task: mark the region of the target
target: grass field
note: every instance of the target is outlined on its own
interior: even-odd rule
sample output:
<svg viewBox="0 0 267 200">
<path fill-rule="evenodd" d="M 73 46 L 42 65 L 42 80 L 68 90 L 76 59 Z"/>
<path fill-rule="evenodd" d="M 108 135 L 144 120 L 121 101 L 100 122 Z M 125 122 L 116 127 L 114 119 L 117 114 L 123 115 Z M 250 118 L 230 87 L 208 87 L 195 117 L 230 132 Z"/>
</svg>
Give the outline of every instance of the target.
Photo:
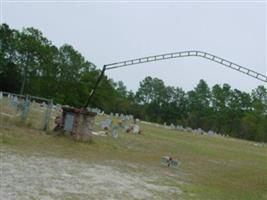
<svg viewBox="0 0 267 200">
<path fill-rule="evenodd" d="M 89 167 L 93 163 L 93 165 L 111 167 L 115 171 L 110 174 L 121 173 L 111 179 L 119 179 L 122 183 L 125 179 L 131 187 L 124 190 L 110 188 L 109 192 L 113 192 L 113 196 L 101 195 L 101 189 L 97 195 L 98 187 L 93 189 L 96 193 L 93 199 L 205 199 L 218 200 L 231 199 L 254 200 L 267 199 L 267 145 L 255 145 L 255 143 L 247 141 L 217 136 L 212 136 L 197 135 L 189 133 L 184 133 L 143 124 L 140 124 L 144 134 L 140 135 L 128 134 L 120 132 L 118 139 L 114 139 L 110 136 L 105 137 L 95 136 L 93 143 L 79 143 L 71 140 L 67 137 L 61 137 L 53 135 L 53 133 L 46 134 L 37 130 L 15 126 L 2 128 L 1 131 L 2 146 L 1 151 L 7 158 L 7 163 L 9 155 L 15 155 L 19 157 L 26 158 L 32 156 L 36 158 L 55 158 L 67 160 L 76 163 L 82 162 Z M 179 160 L 180 164 L 177 168 L 171 168 L 161 165 L 160 158 L 165 155 L 169 155 Z M 66 196 L 53 196 L 58 199 L 86 199 L 86 196 L 81 196 L 73 193 Z M 135 186 L 131 184 L 132 179 L 129 177 L 139 177 Z M 127 190 L 133 190 L 139 188 L 134 194 Z M 141 180 L 144 185 L 137 186 Z M 141 194 L 142 187 L 146 187 Z M 125 176 L 123 180 L 118 178 Z M 5 169 L 2 175 L 5 176 Z M 50 193 L 46 191 L 48 197 Z"/>
</svg>

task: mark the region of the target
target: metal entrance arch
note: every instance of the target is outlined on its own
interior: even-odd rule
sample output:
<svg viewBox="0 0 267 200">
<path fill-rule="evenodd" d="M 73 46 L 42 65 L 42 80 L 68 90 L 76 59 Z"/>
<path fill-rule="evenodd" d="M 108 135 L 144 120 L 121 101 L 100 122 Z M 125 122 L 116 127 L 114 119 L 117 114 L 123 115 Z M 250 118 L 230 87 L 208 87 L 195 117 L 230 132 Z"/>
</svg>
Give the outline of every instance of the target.
<svg viewBox="0 0 267 200">
<path fill-rule="evenodd" d="M 94 87 L 91 92 L 84 107 L 87 107 L 91 101 L 100 82 L 106 70 L 109 70 L 128 66 L 133 65 L 145 63 L 158 61 L 162 60 L 173 59 L 183 57 L 188 57 L 192 56 L 201 57 L 207 59 L 225 66 L 232 69 L 240 72 L 257 79 L 266 83 L 267 83 L 267 76 L 260 73 L 254 71 L 250 69 L 239 65 L 227 60 L 209 53 L 201 51 L 193 50 L 189 51 L 183 51 L 179 52 L 169 53 L 158 55 L 145 57 L 134 59 L 118 62 L 104 65 L 100 75 L 97 80 Z"/>
</svg>

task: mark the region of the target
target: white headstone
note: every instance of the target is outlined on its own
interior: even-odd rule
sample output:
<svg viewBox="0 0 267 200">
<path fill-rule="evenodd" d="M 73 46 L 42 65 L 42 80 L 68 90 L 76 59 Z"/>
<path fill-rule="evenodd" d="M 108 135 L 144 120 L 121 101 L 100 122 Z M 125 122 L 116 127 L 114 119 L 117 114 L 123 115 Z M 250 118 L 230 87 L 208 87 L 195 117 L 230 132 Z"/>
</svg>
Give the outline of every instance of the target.
<svg viewBox="0 0 267 200">
<path fill-rule="evenodd" d="M 116 139 L 117 137 L 118 139 L 118 133 L 117 129 L 113 129 L 112 132 L 112 137 Z"/>
<path fill-rule="evenodd" d="M 11 100 L 13 106 L 16 107 L 17 107 L 18 103 L 18 97 L 17 96 L 13 96 Z"/>
<path fill-rule="evenodd" d="M 196 133 L 203 135 L 204 133 L 204 131 L 200 128 L 199 127 L 196 131 L 198 132 Z"/>
<path fill-rule="evenodd" d="M 3 95 L 1 91 L 0 94 L 0 100 L 3 99 Z"/>
<path fill-rule="evenodd" d="M 214 135 L 214 132 L 210 130 L 208 132 L 209 137 L 210 136 Z"/>
<path fill-rule="evenodd" d="M 140 132 L 140 127 L 136 124 L 134 124 L 133 127 L 133 133 L 137 133 L 136 134 Z"/>
</svg>

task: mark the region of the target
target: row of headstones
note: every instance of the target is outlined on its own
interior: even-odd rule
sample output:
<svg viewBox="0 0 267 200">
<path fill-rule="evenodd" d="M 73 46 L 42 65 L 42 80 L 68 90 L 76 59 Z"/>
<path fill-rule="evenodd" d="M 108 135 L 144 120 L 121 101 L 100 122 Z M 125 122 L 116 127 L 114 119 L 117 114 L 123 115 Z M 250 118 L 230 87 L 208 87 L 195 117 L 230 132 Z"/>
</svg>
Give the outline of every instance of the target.
<svg viewBox="0 0 267 200">
<path fill-rule="evenodd" d="M 96 115 L 104 115 L 105 114 L 104 111 L 100 110 L 102 109 L 96 108 L 87 108 L 88 111 L 93 112 L 98 114 Z"/>
<path fill-rule="evenodd" d="M 30 101 L 31 100 L 26 99 L 26 102 L 23 98 L 22 102 L 21 99 L 20 101 L 17 95 L 12 94 L 8 93 L 7 98 L 10 99 L 10 105 L 16 109 L 20 109 L 21 111 L 21 117 L 22 119 L 26 119 L 27 116 L 29 111 Z M 1 91 L 0 93 L 0 100 L 2 100 L 4 96 L 4 95 Z"/>
<path fill-rule="evenodd" d="M 183 132 L 189 132 L 198 134 L 203 135 L 207 135 L 211 136 L 215 135 L 219 135 L 219 134 L 211 130 L 210 130 L 207 132 L 201 129 L 202 128 L 194 129 L 193 129 L 189 127 L 184 128 L 183 126 L 178 125 L 176 126 L 173 124 L 168 125 L 165 123 L 162 125 L 154 123 L 142 121 L 142 123 L 150 125 L 154 125 L 158 127 L 163 127 L 167 129 L 175 130 Z M 116 113 L 115 114 L 111 112 L 109 115 L 110 118 L 109 118 L 104 120 L 100 122 L 100 126 L 103 130 L 105 127 L 110 128 L 115 125 L 112 125 L 112 120 L 111 118 L 114 117 L 121 119 L 123 122 L 127 121 L 132 120 L 134 119 L 133 115 L 127 115 Z M 104 112 L 97 108 L 93 108 L 89 110 L 103 116 Z M 127 125 L 123 124 L 122 127 L 122 128 L 126 130 L 130 127 Z M 139 127 L 137 127 L 133 129 L 135 130 L 139 130 Z M 139 122 L 139 119 L 136 119 L 136 122 Z M 222 136 L 226 136 L 228 135 L 224 135 Z"/>
<path fill-rule="evenodd" d="M 227 135 L 223 135 L 211 130 L 210 130 L 207 132 L 203 130 L 200 128 L 197 129 L 193 129 L 189 127 L 185 127 L 185 129 L 183 126 L 179 125 L 175 126 L 174 124 L 167 125 L 165 122 L 163 125 L 155 123 L 148 122 L 142 121 L 143 124 L 152 125 L 154 126 L 163 128 L 172 130 L 176 130 L 182 132 L 188 132 L 197 134 L 202 135 L 206 135 L 210 136 L 221 135 L 227 137 Z"/>
<path fill-rule="evenodd" d="M 134 119 L 133 115 L 127 115 L 116 113 L 115 114 L 111 112 L 109 115 L 110 117 L 114 117 L 119 118 L 124 121 L 133 120 Z"/>
<path fill-rule="evenodd" d="M 172 124 L 170 126 L 166 126 L 166 123 L 164 127 L 169 129 L 176 130 L 182 132 L 188 132 L 197 134 L 202 135 L 206 135 L 211 136 L 220 135 L 217 132 L 210 130 L 207 132 L 200 128 L 194 129 L 193 129 L 189 127 L 185 127 L 185 129 L 183 126 L 179 125 L 176 126 Z M 228 135 L 224 135 L 222 136 L 226 136 Z"/>
<path fill-rule="evenodd" d="M 122 123 L 121 125 L 115 124 L 113 124 L 111 119 L 106 119 L 102 121 L 101 120 L 100 125 L 101 129 L 114 129 L 114 128 L 116 129 L 121 128 L 126 131 L 128 128 L 129 130 L 129 125 L 125 124 Z M 139 125 L 135 124 L 133 124 L 133 133 L 138 133 L 140 129 Z"/>
<path fill-rule="evenodd" d="M 181 131 L 188 132 L 190 132 L 202 135 L 206 135 L 211 136 L 217 135 L 219 134 L 215 132 L 211 130 L 210 130 L 207 132 L 201 129 L 202 128 L 194 129 L 193 129 L 189 127 L 185 128 L 181 128 Z"/>
<path fill-rule="evenodd" d="M 11 100 L 10 101 L 11 106 L 15 107 L 16 109 L 21 102 L 22 104 L 21 100 L 20 102 L 18 96 L 10 94 L 9 93 L 7 97 Z M 1 99 L 1 95 L 0 93 L 0 97 Z M 3 99 L 3 94 L 2 97 Z M 24 103 L 24 100 L 23 101 Z"/>
<path fill-rule="evenodd" d="M 17 106 L 20 102 L 19 103 L 19 99 L 17 95 L 11 94 L 9 93 L 7 96 L 7 98 L 11 100 L 11 102 L 10 100 L 12 106 L 17 107 Z M 0 92 L 0 100 L 3 99 L 4 96 L 2 92 Z M 47 104 L 45 102 L 41 102 L 43 103 L 41 103 L 39 104 L 45 107 Z M 36 103 L 35 100 L 30 101 L 33 103 Z M 24 98 L 23 101 L 24 103 Z"/>
<path fill-rule="evenodd" d="M 137 123 L 136 125 L 136 119 L 132 125 L 133 120 L 133 116 L 131 115 L 116 114 L 114 115 L 111 114 L 108 118 L 101 121 L 100 124 L 100 128 L 104 130 L 111 130 L 112 136 L 113 138 L 117 138 L 118 136 L 118 130 L 120 129 L 127 133 L 132 131 L 132 133 L 136 134 L 140 133 L 140 127 Z M 115 118 L 119 118 L 120 120 L 119 124 L 118 121 L 114 123 L 111 117 L 112 116 L 118 116 Z M 130 121 L 130 125 L 129 123 Z"/>
<path fill-rule="evenodd" d="M 8 94 L 7 96 L 10 100 L 11 99 L 12 102 L 18 102 L 18 97 L 15 95 Z M 2 100 L 4 96 L 4 95 L 1 91 L 0 93 L 0 100 Z"/>
<path fill-rule="evenodd" d="M 17 102 L 18 100 L 18 96 L 17 95 L 8 93 L 7 96 L 7 98 L 12 99 L 16 99 Z M 5 96 L 3 92 L 0 92 L 0 99 L 3 99 L 4 95 Z"/>
<path fill-rule="evenodd" d="M 134 120 L 134 119 L 133 115 L 125 115 L 121 113 L 116 113 L 110 112 L 112 113 L 106 115 L 109 117 L 105 119 L 101 121 L 100 121 L 99 125 L 101 129 L 106 130 L 111 130 L 112 136 L 113 138 L 117 138 L 118 136 L 118 129 L 123 129 L 126 133 L 129 129 L 131 125 L 127 125 L 130 123 L 126 123 L 132 121 Z M 105 113 L 105 112 L 98 108 L 87 108 L 89 112 L 90 111 L 95 113 L 98 115 L 104 115 Z M 131 128 L 133 133 L 139 133 L 140 131 L 140 126 L 135 123 L 134 123 Z M 120 120 L 120 123 L 113 123 L 113 119 L 116 118 L 118 119 L 116 120 Z M 135 119 L 135 121 L 135 122 L 139 122 L 139 119 Z"/>
<path fill-rule="evenodd" d="M 124 121 L 131 120 L 135 119 L 134 118 L 133 115 L 126 115 L 118 113 L 115 113 L 115 114 L 111 112 L 109 115 L 109 117 L 113 118 L 114 117 L 119 118 Z M 90 111 L 96 113 L 98 115 L 104 115 L 105 113 L 105 112 L 98 108 L 87 108 L 89 112 Z"/>
</svg>

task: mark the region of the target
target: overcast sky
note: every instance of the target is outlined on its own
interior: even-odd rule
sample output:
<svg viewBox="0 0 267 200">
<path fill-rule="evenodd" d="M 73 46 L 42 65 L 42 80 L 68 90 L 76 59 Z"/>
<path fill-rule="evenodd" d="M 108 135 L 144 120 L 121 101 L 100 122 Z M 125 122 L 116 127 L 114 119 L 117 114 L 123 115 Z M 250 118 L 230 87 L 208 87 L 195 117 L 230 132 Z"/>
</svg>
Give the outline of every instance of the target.
<svg viewBox="0 0 267 200">
<path fill-rule="evenodd" d="M 42 31 L 44 35 L 58 47 L 66 43 L 70 44 L 76 49 L 88 60 L 94 63 L 100 68 L 105 64 L 128 59 L 165 53 L 187 50 L 202 50 L 216 55 L 252 69 L 263 74 L 267 73 L 266 50 L 266 2 L 262 1 L 222 2 L 197 1 L 191 2 L 139 2 L 120 2 L 116 1 L 110 2 L 106 1 L 98 2 L 82 1 L 78 2 L 28 1 L 8 1 L 2 1 L 2 22 L 6 23 L 12 28 L 20 30 L 24 27 L 34 27 Z M 206 80 L 210 85 L 228 83 L 233 87 L 245 91 L 249 91 L 264 83 L 255 79 L 205 59 L 196 57 L 189 57 L 138 65 L 122 69 L 108 71 L 107 75 L 117 81 L 122 80 L 126 85 L 128 89 L 136 90 L 141 80 L 148 76 L 157 77 L 163 80 L 168 85 L 181 87 L 186 90 L 193 89 L 200 79 Z"/>
</svg>

